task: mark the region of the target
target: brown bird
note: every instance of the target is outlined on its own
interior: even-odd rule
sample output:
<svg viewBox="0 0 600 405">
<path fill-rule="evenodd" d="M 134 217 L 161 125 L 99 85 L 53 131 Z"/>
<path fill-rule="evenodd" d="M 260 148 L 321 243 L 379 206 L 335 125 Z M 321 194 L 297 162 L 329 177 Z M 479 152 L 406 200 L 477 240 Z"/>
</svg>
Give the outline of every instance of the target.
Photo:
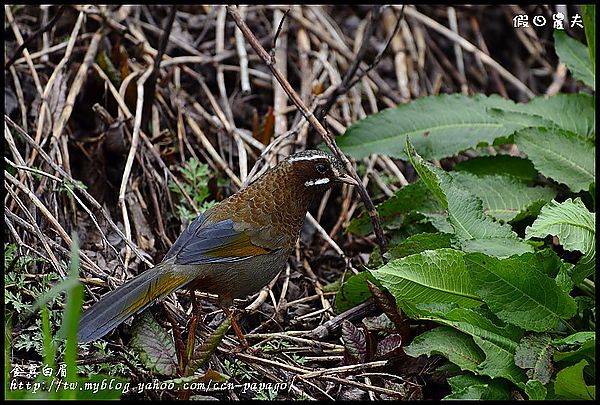
<svg viewBox="0 0 600 405">
<path fill-rule="evenodd" d="M 342 163 L 329 154 L 318 150 L 308 150 L 293 155 L 267 171 L 255 182 L 215 205 L 193 221 L 177 239 L 160 264 L 140 274 L 113 291 L 103 296 L 98 302 L 83 313 L 79 326 L 78 339 L 83 343 L 101 338 L 131 316 L 141 311 L 157 300 L 182 287 L 219 295 L 219 304 L 224 308 L 230 306 L 234 298 L 243 298 L 257 291 L 268 283 L 285 267 L 287 260 L 297 241 L 307 211 L 313 199 L 335 184 L 341 182 L 357 185 L 356 181 L 345 172 Z"/>
</svg>

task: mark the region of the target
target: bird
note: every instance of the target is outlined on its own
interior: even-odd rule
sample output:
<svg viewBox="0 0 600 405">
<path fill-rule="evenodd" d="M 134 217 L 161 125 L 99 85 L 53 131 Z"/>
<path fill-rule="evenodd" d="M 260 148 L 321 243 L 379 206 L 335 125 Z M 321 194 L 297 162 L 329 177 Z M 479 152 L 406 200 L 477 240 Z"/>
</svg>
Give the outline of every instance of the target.
<svg viewBox="0 0 600 405">
<path fill-rule="evenodd" d="M 347 173 L 341 161 L 330 154 L 319 150 L 307 150 L 290 155 L 253 182 L 205 211 L 188 225 L 176 240 L 159 264 L 141 273 L 105 295 L 82 313 L 78 333 L 78 342 L 85 343 L 100 339 L 123 322 L 174 291 L 184 287 L 192 291 L 197 290 L 218 295 L 218 303 L 224 310 L 233 304 L 233 299 L 245 298 L 259 290 L 271 281 L 286 266 L 287 260 L 296 245 L 306 214 L 312 201 L 334 185 L 341 183 L 357 185 L 357 181 Z M 241 333 L 236 326 L 236 333 Z"/>
</svg>

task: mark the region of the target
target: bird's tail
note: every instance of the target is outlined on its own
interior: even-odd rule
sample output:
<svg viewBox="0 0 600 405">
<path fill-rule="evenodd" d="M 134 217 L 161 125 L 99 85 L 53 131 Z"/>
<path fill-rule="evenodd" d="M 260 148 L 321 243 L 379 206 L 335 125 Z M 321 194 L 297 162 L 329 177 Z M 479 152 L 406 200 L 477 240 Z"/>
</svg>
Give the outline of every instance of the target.
<svg viewBox="0 0 600 405">
<path fill-rule="evenodd" d="M 193 278 L 183 275 L 175 275 L 170 270 L 172 263 L 164 262 L 144 272 L 102 297 L 96 304 L 84 311 L 81 318 L 78 333 L 78 339 L 80 343 L 84 343 L 99 339 L 131 316 L 141 311 L 156 300 L 165 296 L 188 283 Z"/>
</svg>

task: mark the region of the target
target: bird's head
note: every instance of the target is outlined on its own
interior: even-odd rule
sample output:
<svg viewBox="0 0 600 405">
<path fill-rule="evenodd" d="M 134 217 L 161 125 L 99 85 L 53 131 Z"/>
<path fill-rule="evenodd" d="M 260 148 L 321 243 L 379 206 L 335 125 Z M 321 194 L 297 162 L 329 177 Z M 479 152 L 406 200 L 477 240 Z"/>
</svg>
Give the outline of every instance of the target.
<svg viewBox="0 0 600 405">
<path fill-rule="evenodd" d="M 348 175 L 341 161 L 328 153 L 318 150 L 307 150 L 292 155 L 287 158 L 285 162 L 287 163 L 294 177 L 298 179 L 300 185 L 311 191 L 325 190 L 337 183 L 344 183 L 357 185 L 356 180 Z"/>
</svg>

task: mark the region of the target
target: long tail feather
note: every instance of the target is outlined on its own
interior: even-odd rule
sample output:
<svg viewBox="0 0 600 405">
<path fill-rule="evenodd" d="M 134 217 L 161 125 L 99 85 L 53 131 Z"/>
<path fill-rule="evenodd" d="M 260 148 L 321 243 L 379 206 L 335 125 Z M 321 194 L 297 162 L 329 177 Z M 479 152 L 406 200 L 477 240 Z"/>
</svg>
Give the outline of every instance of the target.
<svg viewBox="0 0 600 405">
<path fill-rule="evenodd" d="M 86 310 L 81 317 L 78 334 L 79 343 L 86 343 L 100 338 L 112 330 L 130 317 L 146 308 L 156 300 L 165 296 L 191 281 L 190 277 L 182 276 L 175 276 L 165 268 L 171 264 L 167 262 L 146 271 L 127 282 L 118 288 L 105 295 L 94 305 Z"/>
</svg>

